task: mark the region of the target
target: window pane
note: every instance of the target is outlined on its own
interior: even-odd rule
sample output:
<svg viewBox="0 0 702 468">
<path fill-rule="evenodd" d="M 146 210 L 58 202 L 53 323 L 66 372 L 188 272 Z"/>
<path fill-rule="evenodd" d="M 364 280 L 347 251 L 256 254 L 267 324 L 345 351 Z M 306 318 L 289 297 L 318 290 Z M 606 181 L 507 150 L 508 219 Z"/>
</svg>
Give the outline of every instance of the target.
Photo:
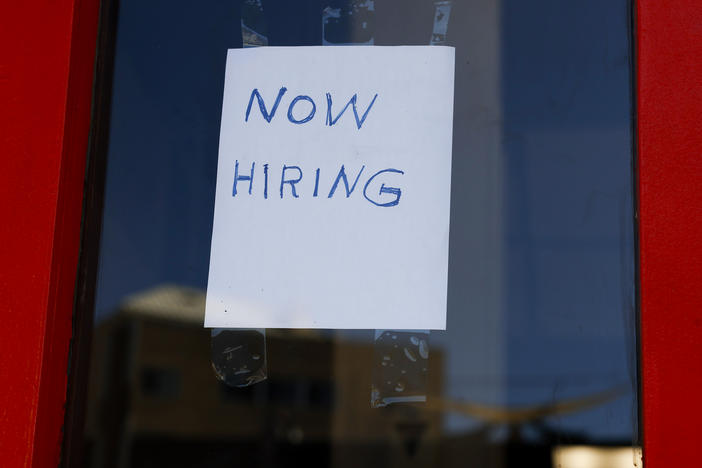
<svg viewBox="0 0 702 468">
<path fill-rule="evenodd" d="M 632 125 L 631 12 L 628 0 L 577 2 L 495 0 L 249 0 L 155 1 L 119 0 L 115 36 L 110 108 L 97 108 L 98 117 L 109 121 L 107 153 L 107 166 L 84 445 L 85 467 L 176 467 L 273 466 L 572 467 L 631 466 L 638 443 L 636 313 Z M 451 45 L 456 53 L 447 329 L 443 331 L 372 330 L 211 330 L 203 328 L 226 54 L 227 48 L 312 45 L 339 47 L 346 45 Z"/>
</svg>

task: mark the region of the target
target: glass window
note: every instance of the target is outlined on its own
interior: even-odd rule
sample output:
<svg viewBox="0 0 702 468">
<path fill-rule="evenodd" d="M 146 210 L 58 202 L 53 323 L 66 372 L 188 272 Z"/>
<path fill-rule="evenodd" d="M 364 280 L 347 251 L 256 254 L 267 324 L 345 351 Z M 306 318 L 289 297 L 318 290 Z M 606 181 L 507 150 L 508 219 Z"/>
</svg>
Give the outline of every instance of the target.
<svg viewBox="0 0 702 468">
<path fill-rule="evenodd" d="M 91 161 L 106 161 L 106 172 L 89 180 L 90 193 L 105 191 L 101 217 L 98 276 L 82 286 L 95 289 L 92 349 L 87 387 L 85 428 L 75 434 L 85 467 L 99 468 L 260 466 L 381 467 L 625 467 L 640 462 L 637 395 L 636 284 L 633 197 L 631 6 L 627 0 L 566 1 L 470 0 L 250 0 L 154 1 L 120 0 L 106 9 L 100 77 L 111 86 L 98 89 L 96 118 L 103 126 Z M 313 45 L 339 47 L 346 45 L 451 45 L 456 54 L 447 330 L 443 331 L 372 330 L 211 330 L 203 328 L 226 53 L 228 48 Z"/>
</svg>

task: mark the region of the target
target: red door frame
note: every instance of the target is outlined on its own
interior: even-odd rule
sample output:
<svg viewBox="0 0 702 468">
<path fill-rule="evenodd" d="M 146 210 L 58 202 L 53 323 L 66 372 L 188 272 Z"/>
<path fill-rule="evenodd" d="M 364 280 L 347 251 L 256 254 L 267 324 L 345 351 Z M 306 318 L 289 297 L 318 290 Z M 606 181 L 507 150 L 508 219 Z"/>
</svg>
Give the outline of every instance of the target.
<svg viewBox="0 0 702 468">
<path fill-rule="evenodd" d="M 0 14 L 0 238 L 0 307 L 2 311 L 0 330 L 0 467 L 56 467 L 59 459 L 67 379 L 67 368 L 78 257 L 83 189 L 89 128 L 99 0 L 28 0 L 3 3 Z"/>
<path fill-rule="evenodd" d="M 80 237 L 80 228 L 96 42 L 99 0 L 37 0 L 9 3 L 0 17 L 0 110 L 0 235 L 0 305 L 3 309 L 0 344 L 0 467 L 54 468 L 59 463 L 75 285 Z M 702 1 L 680 0 L 675 3 L 637 0 L 636 5 L 639 243 L 644 450 L 646 468 L 700 464 L 696 446 L 702 412 L 702 312 L 702 192 L 702 131 L 697 127 L 702 118 Z"/>
<path fill-rule="evenodd" d="M 638 170 L 641 350 L 643 394 L 644 462 L 647 468 L 702 465 L 697 447 L 702 430 L 699 425 L 702 418 L 702 127 L 702 3 L 698 0 L 679 0 L 675 2 L 639 0 L 636 15 L 637 69 Z"/>
</svg>

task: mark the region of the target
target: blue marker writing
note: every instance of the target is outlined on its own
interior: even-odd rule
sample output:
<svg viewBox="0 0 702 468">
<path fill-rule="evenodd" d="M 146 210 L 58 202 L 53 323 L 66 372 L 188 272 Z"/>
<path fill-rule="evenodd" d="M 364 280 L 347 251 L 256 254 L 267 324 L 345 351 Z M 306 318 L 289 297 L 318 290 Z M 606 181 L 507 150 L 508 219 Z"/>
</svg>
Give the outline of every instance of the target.
<svg viewBox="0 0 702 468">
<path fill-rule="evenodd" d="M 342 165 L 336 179 L 335 180 L 327 197 L 331 199 L 336 190 L 338 184 L 340 180 L 343 180 L 345 186 L 346 192 L 346 198 L 350 197 L 351 194 L 355 188 L 358 181 L 365 167 L 366 166 L 362 166 L 353 184 L 350 188 L 346 174 L 344 165 Z"/>
<path fill-rule="evenodd" d="M 301 124 L 305 123 L 309 121 L 314 117 L 316 110 L 316 106 L 313 100 L 308 96 L 301 95 L 294 98 L 292 102 L 290 103 L 287 116 L 289 121 L 296 124 Z M 311 103 L 312 107 L 310 111 L 306 117 L 300 120 L 295 119 L 293 115 L 293 109 L 296 103 L 302 100 L 307 101 Z"/>
<path fill-rule="evenodd" d="M 232 192 L 232 196 L 237 196 L 237 185 L 238 181 L 249 181 L 248 193 L 251 194 L 252 189 L 252 185 L 254 174 L 255 161 L 251 166 L 250 176 L 239 176 L 239 163 L 237 159 L 235 162 L 235 172 Z"/>
<path fill-rule="evenodd" d="M 364 188 L 363 192 L 364 196 L 368 201 L 377 206 L 382 207 L 389 207 L 398 205 L 401 195 L 401 191 L 399 188 L 389 187 L 385 187 L 384 182 L 381 187 L 378 195 L 389 194 L 395 195 L 395 199 L 385 203 L 379 203 L 373 200 L 368 196 L 367 191 L 369 186 L 375 177 L 381 174 L 386 172 L 404 174 L 404 172 L 400 170 L 390 168 L 379 171 L 368 179 Z"/>
<path fill-rule="evenodd" d="M 259 108 L 262 115 L 267 122 L 270 123 L 275 114 L 278 107 L 280 103 L 282 97 L 288 89 L 284 87 L 281 87 L 278 94 L 270 113 L 270 115 L 267 110 L 263 99 L 261 95 L 257 89 L 253 89 L 246 110 L 245 117 L 245 121 L 248 121 L 254 97 L 256 97 L 258 102 Z"/>
<path fill-rule="evenodd" d="M 335 118 L 332 117 L 332 98 L 330 93 L 326 93 L 327 105 L 327 112 L 326 125 L 331 126 L 335 125 L 336 123 L 351 104 L 356 122 L 357 128 L 360 130 L 363 124 L 378 96 L 377 92 L 366 110 L 360 118 L 359 117 L 356 105 L 357 100 L 357 96 L 355 93 L 352 97 Z"/>
<path fill-rule="evenodd" d="M 297 166 L 290 166 L 284 165 L 282 170 L 280 188 L 280 197 L 283 198 L 283 190 L 285 183 L 290 184 L 292 192 L 293 198 L 298 198 L 296 191 L 295 184 L 299 183 L 302 178 L 302 170 Z M 287 170 L 291 170 L 294 169 L 298 171 L 299 175 L 298 179 L 286 179 L 285 175 Z"/>
</svg>

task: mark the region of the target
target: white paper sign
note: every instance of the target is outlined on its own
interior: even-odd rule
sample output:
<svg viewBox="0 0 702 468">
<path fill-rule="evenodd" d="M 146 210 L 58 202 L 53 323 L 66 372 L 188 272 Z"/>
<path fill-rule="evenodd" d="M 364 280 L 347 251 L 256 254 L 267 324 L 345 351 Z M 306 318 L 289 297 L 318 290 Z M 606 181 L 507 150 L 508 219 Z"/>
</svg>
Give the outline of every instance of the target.
<svg viewBox="0 0 702 468">
<path fill-rule="evenodd" d="M 238 49 L 228 51 L 222 117 L 205 327 L 286 328 L 445 329 L 446 311 L 454 68 L 454 48 L 433 46 L 408 47 L 345 46 Z"/>
</svg>

